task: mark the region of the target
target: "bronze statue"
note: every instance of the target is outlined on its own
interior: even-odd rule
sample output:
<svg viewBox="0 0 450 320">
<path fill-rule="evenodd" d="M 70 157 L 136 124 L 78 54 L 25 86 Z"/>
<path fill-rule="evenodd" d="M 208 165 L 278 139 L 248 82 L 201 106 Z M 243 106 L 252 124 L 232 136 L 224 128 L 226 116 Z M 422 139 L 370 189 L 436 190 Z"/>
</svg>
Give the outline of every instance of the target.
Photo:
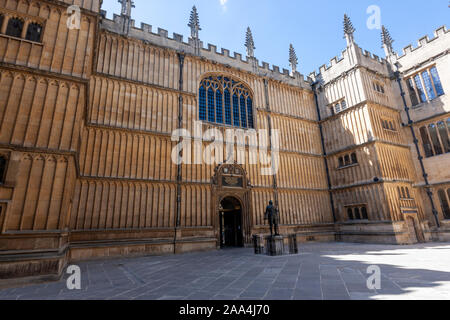
<svg viewBox="0 0 450 320">
<path fill-rule="evenodd" d="M 278 226 L 279 222 L 278 218 L 278 212 L 277 208 L 273 205 L 273 201 L 270 201 L 269 204 L 266 209 L 265 216 L 265 220 L 269 220 L 271 236 L 273 236 L 273 229 L 275 229 L 275 236 L 279 236 Z"/>
</svg>

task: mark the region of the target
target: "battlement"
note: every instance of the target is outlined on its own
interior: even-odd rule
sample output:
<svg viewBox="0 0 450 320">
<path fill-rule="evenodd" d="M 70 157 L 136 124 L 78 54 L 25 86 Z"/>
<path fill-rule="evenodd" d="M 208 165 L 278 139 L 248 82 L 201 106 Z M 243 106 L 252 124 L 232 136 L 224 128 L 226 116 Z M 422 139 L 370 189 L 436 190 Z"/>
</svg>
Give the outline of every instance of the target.
<svg viewBox="0 0 450 320">
<path fill-rule="evenodd" d="M 130 20 L 130 28 L 127 37 L 143 41 L 147 43 L 171 49 L 193 55 L 197 55 L 195 49 L 199 47 L 199 56 L 228 67 L 235 68 L 239 70 L 253 73 L 295 86 L 310 89 L 309 79 L 305 79 L 303 75 L 297 72 L 292 75 L 289 70 L 284 68 L 281 71 L 279 66 L 272 65 L 271 68 L 268 62 L 259 63 L 258 59 L 250 57 L 244 56 L 240 53 L 234 52 L 232 55 L 230 50 L 221 48 L 219 52 L 216 45 L 208 43 L 205 49 L 204 43 L 190 38 L 185 43 L 183 35 L 174 32 L 171 38 L 168 31 L 158 27 L 156 34 L 153 30 L 153 26 L 142 22 L 140 27 L 135 27 L 135 20 Z M 124 21 L 122 16 L 114 14 L 112 20 L 106 18 L 106 12 L 102 10 L 102 17 L 101 28 L 110 32 L 119 34 L 123 34 Z"/>
<path fill-rule="evenodd" d="M 342 55 L 334 57 L 331 59 L 329 64 L 325 64 L 320 67 L 318 73 L 315 71 L 309 74 L 309 79 L 314 82 L 319 81 L 325 83 L 332 81 L 356 66 L 362 66 L 381 74 L 387 74 L 388 72 L 386 59 L 380 57 L 368 51 L 361 48 L 355 44 L 353 47 L 348 47 L 342 51 Z"/>
<path fill-rule="evenodd" d="M 434 37 L 430 39 L 427 35 L 419 39 L 418 42 L 417 47 L 413 47 L 413 45 L 411 44 L 405 47 L 404 47 L 402 55 L 397 57 L 399 60 L 408 57 L 410 54 L 415 53 L 419 50 L 423 50 L 430 46 L 439 41 L 443 41 L 446 39 L 448 39 L 449 33 L 446 26 L 442 26 L 440 27 L 434 31 Z M 450 46 L 447 46 L 447 50 L 448 48 Z"/>
</svg>

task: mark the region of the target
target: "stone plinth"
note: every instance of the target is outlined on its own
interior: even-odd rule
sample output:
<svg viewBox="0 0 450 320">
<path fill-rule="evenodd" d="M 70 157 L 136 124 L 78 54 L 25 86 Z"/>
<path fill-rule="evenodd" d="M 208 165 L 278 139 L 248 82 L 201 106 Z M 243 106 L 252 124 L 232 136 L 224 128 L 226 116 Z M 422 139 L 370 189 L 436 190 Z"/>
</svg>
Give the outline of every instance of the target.
<svg viewBox="0 0 450 320">
<path fill-rule="evenodd" d="M 268 236 L 262 235 L 253 235 L 253 243 L 255 254 L 265 254 L 269 256 L 278 256 L 294 254 L 298 254 L 297 234 L 293 234 L 291 235 Z"/>
<path fill-rule="evenodd" d="M 266 250 L 266 255 L 273 256 L 281 256 L 285 254 L 284 241 L 284 237 L 282 236 L 269 236 L 265 238 Z"/>
</svg>

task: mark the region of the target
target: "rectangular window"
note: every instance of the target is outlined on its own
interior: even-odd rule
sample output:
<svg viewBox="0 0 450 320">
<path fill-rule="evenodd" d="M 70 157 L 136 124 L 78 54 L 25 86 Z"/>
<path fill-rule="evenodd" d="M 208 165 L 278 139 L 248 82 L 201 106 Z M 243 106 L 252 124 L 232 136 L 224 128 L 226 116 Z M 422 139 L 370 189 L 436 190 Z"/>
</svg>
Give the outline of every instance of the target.
<svg viewBox="0 0 450 320">
<path fill-rule="evenodd" d="M 426 156 L 426 157 L 430 157 L 434 156 L 430 141 L 428 135 L 426 127 L 422 127 L 420 128 L 420 132 L 422 139 L 423 146 Z"/>
<path fill-rule="evenodd" d="M 231 112 L 231 101 L 230 94 L 228 90 L 227 91 L 226 89 L 224 98 L 225 102 L 225 120 L 227 125 L 232 125 Z"/>
<path fill-rule="evenodd" d="M 433 123 L 428 126 L 429 131 L 433 146 L 434 147 L 435 155 L 441 155 L 443 152 L 438 136 L 437 129 L 436 125 Z"/>
<path fill-rule="evenodd" d="M 450 141 L 446 126 L 444 122 L 442 121 L 441 121 L 437 123 L 437 125 L 440 137 L 443 145 L 444 153 L 449 153 L 450 151 Z"/>
<path fill-rule="evenodd" d="M 413 107 L 419 104 L 418 98 L 416 93 L 414 87 L 413 79 L 409 78 L 411 79 L 408 79 L 407 84 L 408 89 L 410 98 Z"/>
<path fill-rule="evenodd" d="M 429 71 L 424 71 L 423 73 L 422 71 L 422 76 L 425 86 L 427 95 L 429 100 L 432 100 L 436 98 L 436 95 L 433 88 L 430 76 L 428 72 Z"/>
<path fill-rule="evenodd" d="M 427 100 L 422 84 L 421 79 L 419 74 L 417 74 L 414 78 L 417 90 L 419 95 L 420 101 L 422 103 L 426 101 L 428 101 Z"/>
<path fill-rule="evenodd" d="M 199 88 L 199 119 L 205 121 L 206 121 L 206 92 L 203 86 Z"/>
<path fill-rule="evenodd" d="M 215 122 L 215 110 L 214 95 L 214 91 L 210 88 L 208 91 L 208 121 L 211 122 Z"/>
<path fill-rule="evenodd" d="M 450 208 L 444 189 L 443 191 L 442 189 L 438 191 L 439 201 L 440 199 L 441 206 L 443 213 L 445 219 L 450 219 Z M 448 189 L 447 192 L 448 194 L 450 191 L 450 189 Z"/>
<path fill-rule="evenodd" d="M 235 93 L 233 96 L 233 120 L 234 126 L 240 126 L 240 122 L 239 107 L 239 100 L 237 95 Z"/>
<path fill-rule="evenodd" d="M 437 95 L 440 96 L 444 94 L 443 88 L 441 83 L 439 75 L 436 67 L 432 67 L 430 70 L 431 76 L 433 80 L 434 85 Z"/>
</svg>

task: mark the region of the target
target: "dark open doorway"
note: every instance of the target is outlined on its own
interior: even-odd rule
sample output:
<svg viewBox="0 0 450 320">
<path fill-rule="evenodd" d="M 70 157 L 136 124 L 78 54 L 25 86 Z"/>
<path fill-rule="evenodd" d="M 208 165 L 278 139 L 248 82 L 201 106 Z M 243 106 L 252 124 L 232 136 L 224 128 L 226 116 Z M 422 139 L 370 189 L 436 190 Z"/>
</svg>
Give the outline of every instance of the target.
<svg viewBox="0 0 450 320">
<path fill-rule="evenodd" d="M 220 216 L 220 229 L 221 239 L 220 237 L 221 248 L 234 247 L 243 247 L 244 245 L 243 241 L 242 218 L 242 210 L 241 203 L 236 198 L 228 197 L 223 199 L 221 203 L 219 212 Z"/>
</svg>

